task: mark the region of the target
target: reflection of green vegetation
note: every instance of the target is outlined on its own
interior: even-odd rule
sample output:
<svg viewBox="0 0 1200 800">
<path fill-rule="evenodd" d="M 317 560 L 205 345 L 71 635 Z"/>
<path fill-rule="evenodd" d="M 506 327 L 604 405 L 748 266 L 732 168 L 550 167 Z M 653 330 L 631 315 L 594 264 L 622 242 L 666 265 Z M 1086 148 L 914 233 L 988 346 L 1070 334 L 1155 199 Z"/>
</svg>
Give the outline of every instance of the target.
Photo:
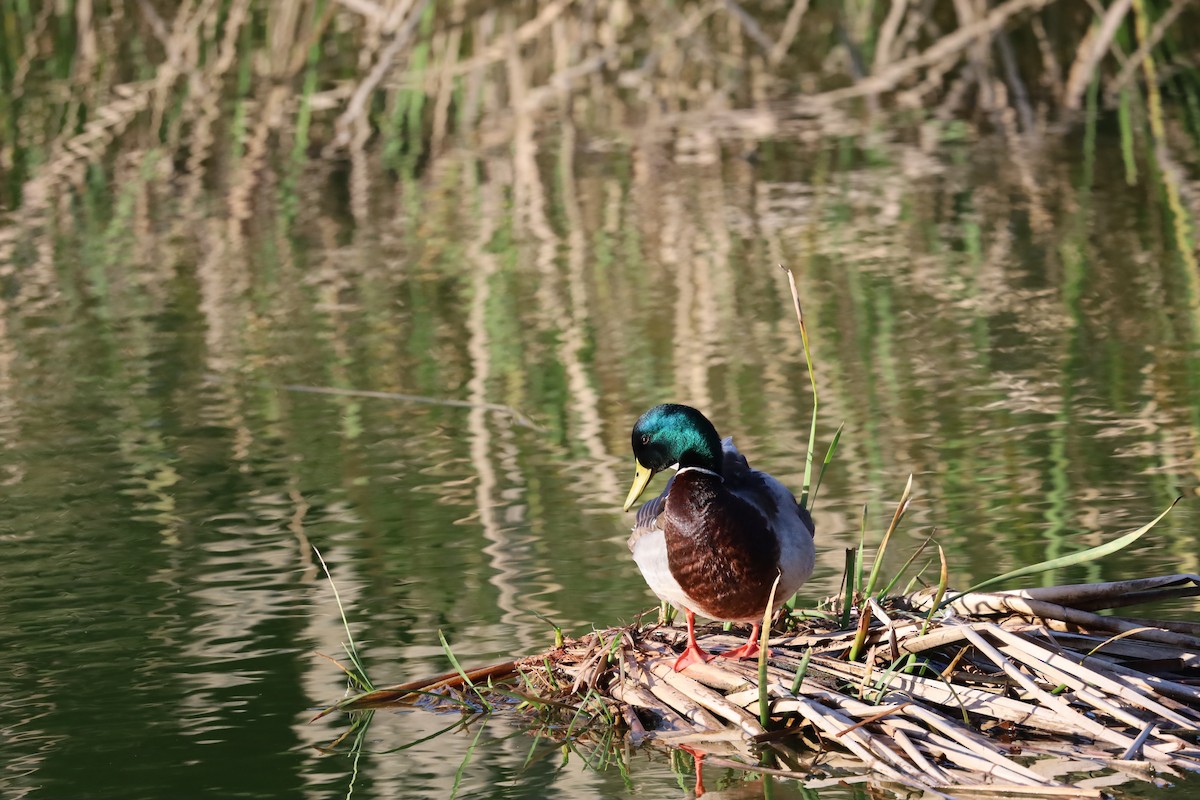
<svg viewBox="0 0 1200 800">
<path fill-rule="evenodd" d="M 1011 488 L 1023 480 L 1054 488 L 1052 506 L 1014 512 L 1019 526 L 1049 514 L 1068 528 L 1079 512 L 1063 500 L 1111 478 L 1113 447 L 1092 444 L 1098 422 L 1062 425 L 1072 392 L 1103 395 L 1128 408 L 1143 354 L 1108 344 L 1089 303 L 1123 280 L 1117 273 L 1083 270 L 1090 252 L 1128 253 L 1124 240 L 1097 247 L 1095 237 L 1116 236 L 1112 208 L 1094 198 L 1116 184 L 1096 150 L 1111 151 L 1092 92 L 1083 155 L 1090 176 L 1081 188 L 1048 182 L 1042 190 L 1076 212 L 1052 237 L 1048 230 L 1008 229 L 1030 201 L 1019 184 L 959 189 L 973 165 L 970 159 L 893 191 L 903 213 L 881 225 L 875 195 L 860 194 L 892 174 L 870 165 L 881 160 L 844 139 L 824 150 L 769 162 L 756 175 L 763 187 L 802 186 L 815 194 L 816 217 L 802 235 L 783 235 L 784 248 L 805 253 L 802 292 L 823 281 L 833 289 L 811 305 L 819 345 L 817 379 L 830 381 L 836 412 L 849 420 L 846 448 L 853 463 L 830 474 L 845 493 L 849 475 L 883 495 L 911 460 L 939 476 L 930 489 L 964 528 L 987 530 L 1012 509 L 1000 496 L 972 491 L 981 481 Z M 428 216 L 387 221 L 390 199 L 375 197 L 384 219 L 367 221 L 358 240 L 349 221 L 318 221 L 316 204 L 296 207 L 295 228 L 287 234 L 256 217 L 244 223 L 247 251 L 228 250 L 213 267 L 196 265 L 195 250 L 219 250 L 227 228 L 166 231 L 174 213 L 198 214 L 162 190 L 162 155 L 153 150 L 116 168 L 121 190 L 109 198 L 110 174 L 97 166 L 81 195 L 82 225 L 60 229 L 61 298 L 84 286 L 71 305 L 123 323 L 108 344 L 109 352 L 149 353 L 145 315 L 203 303 L 190 336 L 209 326 L 208 357 L 240 364 L 276 381 L 352 387 L 374 386 L 434 396 L 456 396 L 471 374 L 461 343 L 471 263 L 461 247 L 463 219 L 448 209 L 478 213 L 479 199 L 442 177 L 487 169 L 491 161 L 444 155 L 434 184 L 402 181 L 397 205 L 431 210 Z M 556 226 L 586 225 L 589 268 L 585 288 L 592 307 L 586 346 L 577 351 L 594 384 L 609 398 L 630 387 L 649 397 L 668 392 L 685 361 L 665 344 L 679 298 L 659 260 L 662 195 L 673 190 L 703 196 L 703 179 L 685 174 L 644 196 L 631 169 L 620 184 L 575 165 L 580 222 L 556 211 Z M 539 295 L 547 280 L 560 280 L 566 266 L 557 258 L 542 272 L 513 199 L 488 246 L 499 257 L 486 308 L 493 399 L 537 410 L 558 453 L 585 454 L 576 421 L 566 409 L 570 388 L 560 360 L 564 309 L 537 306 L 543 297 L 566 298 L 563 287 Z M 716 361 L 733 364 L 719 402 L 754 418 L 770 408 L 760 392 L 764 363 L 790 336 L 777 311 L 781 287 L 755 277 L 739 280 L 718 317 Z M 1029 265 L 992 263 L 994 247 L 1007 239 L 1010 247 L 1049 263 L 1033 279 L 1059 287 L 1075 332 L 1062 349 L 1023 354 L 1014 350 L 1018 330 L 1047 324 L 1038 305 L 1020 307 Z M 339 398 L 339 427 L 348 484 L 373 478 L 357 473 L 354 440 L 405 413 Z M 993 369 L 1044 389 L 1048 375 L 1063 385 L 1036 410 L 1006 406 L 1007 385 L 992 382 Z M 570 483 L 547 486 L 546 474 L 525 474 L 518 491 L 540 509 Z M 275 200 L 282 206 L 311 195 L 323 176 L 304 168 Z M 275 419 L 297 412 L 272 393 L 249 401 L 256 414 Z M 252 287 L 253 306 L 243 306 L 236 291 L 222 297 L 213 290 L 238 274 Z M 982 448 L 980 442 L 1013 427 L 1052 432 Z M 423 411 L 436 429 L 460 427 L 459 412 Z M 1142 318 L 1137 297 L 1105 321 Z M 1010 284 L 995 297 L 997 267 L 1011 270 Z M 620 425 L 614 419 L 604 448 L 620 448 Z M 195 274 L 212 269 L 201 281 L 210 300 L 193 292 Z M 383 234 L 403 249 L 382 251 L 375 239 Z M 230 303 L 228 321 L 209 317 L 221 303 Z M 290 362 L 296 341 L 304 341 L 304 363 Z M 752 421 L 743 427 L 760 437 L 772 432 Z M 741 327 L 756 317 L 770 322 L 758 331 Z M 680 240 L 695 233 L 679 218 Z M 374 511 L 388 517 L 396 508 L 382 503 Z M 991 556 L 961 553 L 981 565 Z M 449 507 L 466 500 L 449 490 Z M 470 513 L 446 511 L 447 523 Z M 170 484 L 153 478 L 156 493 Z M 785 385 L 805 386 L 801 374 Z"/>
<path fill-rule="evenodd" d="M 1057 24 L 1057 3 L 993 26 L 982 43 L 960 34 L 980 21 L 959 5 L 949 14 L 930 7 L 875 3 L 798 5 L 787 20 L 753 2 L 723 14 L 635 1 L 620 14 L 602 14 L 584 4 L 512 3 L 501 9 L 460 3 L 364 4 L 309 0 L 281 5 L 257 0 L 227 0 L 158 10 L 147 5 L 121 15 L 92 14 L 92 3 L 15 4 L 0 35 L 0 116 L 6 123 L 3 152 L 9 182 L 1 201 L 15 206 L 30 177 L 66 177 L 77 164 L 103 161 L 137 148 L 157 147 L 218 179 L 256 180 L 237 168 L 260 169 L 264 144 L 277 135 L 294 162 L 318 151 L 361 151 L 366 140 L 376 135 L 380 164 L 402 176 L 413 176 L 429 165 L 454 132 L 487 134 L 498 111 L 535 111 L 578 90 L 597 124 L 620 128 L 622 116 L 605 112 L 624 102 L 641 109 L 695 110 L 700 93 L 738 108 L 766 82 L 795 95 L 795 74 L 804 76 L 803 93 L 830 101 L 915 89 L 930 108 L 945 102 L 936 125 L 949 138 L 964 137 L 969 130 L 945 112 L 961 109 L 972 88 L 993 121 L 1016 109 L 1027 126 L 1034 117 L 1029 102 L 1074 109 L 1092 75 L 1103 84 L 1105 98 L 1127 125 L 1131 95 L 1139 89 L 1127 53 L 1154 37 L 1146 55 L 1146 87 L 1162 83 L 1196 138 L 1200 133 L 1200 78 L 1193 64 L 1196 10 L 1164 1 L 1140 3 L 1115 28 Z M 840 134 L 839 160 L 853 154 L 879 168 L 894 156 L 877 138 L 862 144 Z M 734 68 L 717 69 L 699 53 L 733 53 Z M 1073 59 L 1065 87 L 1047 52 Z M 1020 68 L 989 61 L 1016 48 Z M 70 83 L 66 92 L 44 91 L 54 81 Z M 988 107 L 1001 88 L 1007 107 Z M 989 10 L 997 21 L 1013 3 Z M 1147 93 L 1152 117 L 1159 89 Z"/>
<path fill-rule="evenodd" d="M 420 4 L 421 18 L 355 119 L 339 118 L 398 33 L 338 2 L 217 2 L 155 28 L 130 4 L 123 19 L 93 20 L 97 58 L 87 59 L 74 3 L 13 3 L 0 28 L 0 397 L 1 467 L 14 537 L 36 532 L 19 577 L 26 587 L 104 585 L 131 605 L 116 616 L 155 662 L 203 670 L 263 637 L 276 654 L 321 635 L 280 610 L 310 566 L 306 540 L 341 549 L 350 605 L 398 672 L 443 628 L 467 658 L 529 629 L 521 612 L 550 612 L 570 631 L 633 614 L 649 601 L 625 555 L 606 475 L 623 471 L 631 409 L 701 394 L 759 463 L 798 479 L 804 435 L 782 424 L 811 402 L 777 261 L 795 268 L 813 337 L 824 420 L 847 425 L 818 510 L 823 556 L 813 586 L 835 574 L 864 500 L 879 509 L 911 471 L 918 476 L 910 518 L 923 536 L 932 525 L 963 581 L 1084 547 L 1080 531 L 1118 531 L 1194 481 L 1200 426 L 1200 302 L 1186 187 L 1200 135 L 1194 4 L 1149 52 L 1156 81 L 1107 57 L 1086 86 L 1083 130 L 1028 139 L 1005 127 L 1008 107 L 987 111 L 988 136 L 965 105 L 860 122 L 851 114 L 771 114 L 802 74 L 807 96 L 845 83 L 832 23 L 842 4 L 816 3 L 772 76 L 720 7 L 677 41 L 668 35 L 693 8 L 634 2 L 629 23 L 587 16 L 598 4 L 566 4 L 557 22 L 508 47 L 541 4 Z M 281 384 L 373 389 L 463 400 L 475 375 L 466 320 L 476 286 L 485 285 L 486 401 L 518 405 L 541 431 L 489 414 L 473 433 L 462 408 L 281 392 Z M 1058 581 L 1196 568 L 1194 527 L 1182 506 L 1154 550 L 1134 551 L 1092 575 L 1072 566 Z M 874 59 L 887 3 L 859 4 L 846 31 Z M 1171 4 L 1145 2 L 1123 24 L 1117 42 L 1132 52 Z M 587 27 L 613 36 L 619 51 L 579 77 L 561 74 L 603 46 L 570 38 Z M 486 217 L 495 271 L 480 282 L 474 242 Z M 1052 51 L 1073 55 L 1080 30 L 1052 25 Z M 1026 17 L 1011 23 L 1014 46 L 1036 52 Z M 931 107 L 958 96 L 937 85 L 920 99 Z M 925 51 L 932 35 L 918 27 L 907 53 Z M 63 683 L 64 698 L 86 691 L 77 672 Z M 483 437 L 486 464 L 473 462 L 470 437 Z M 46 724 L 58 735 L 73 725 L 65 712 Z M 778 37 L 783 23 L 764 13 L 764 31 Z M 305 701 L 295 689 L 279 691 L 292 709 Z M 89 563 L 69 563 L 83 536 Z M 14 697 L 45 690 L 18 680 Z M 957 61 L 944 82 L 969 79 Z"/>
</svg>

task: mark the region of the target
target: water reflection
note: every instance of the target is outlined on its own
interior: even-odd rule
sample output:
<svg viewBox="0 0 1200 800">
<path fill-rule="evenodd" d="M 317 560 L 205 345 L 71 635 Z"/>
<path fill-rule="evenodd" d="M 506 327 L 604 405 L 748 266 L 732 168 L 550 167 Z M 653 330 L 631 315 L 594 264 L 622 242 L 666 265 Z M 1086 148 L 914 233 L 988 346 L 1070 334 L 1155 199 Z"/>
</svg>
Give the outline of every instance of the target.
<svg viewBox="0 0 1200 800">
<path fill-rule="evenodd" d="M 306 720 L 343 691 L 344 678 L 313 651 L 337 655 L 346 636 L 309 546 L 325 554 L 371 674 L 384 683 L 443 671 L 439 629 L 468 665 L 539 649 L 553 641 L 543 615 L 573 633 L 629 619 L 653 603 L 625 550 L 629 426 L 639 410 L 666 398 L 699 405 L 763 468 L 800 487 L 810 392 L 780 262 L 797 270 L 814 342 L 824 442 L 842 419 L 847 430 L 817 507 L 822 547 L 808 600 L 834 593 L 864 505 L 875 533 L 910 471 L 919 487 L 904 535 L 915 543 L 937 527 L 959 584 L 1089 545 L 1141 524 L 1197 479 L 1196 314 L 1153 197 L 1133 196 L 1099 158 L 1086 176 L 1069 142 L 1022 154 L 1022 168 L 1003 149 L 941 142 L 935 130 L 908 142 L 881 137 L 731 141 L 698 130 L 628 141 L 577 129 L 568 116 L 549 133 L 516 119 L 509 149 L 444 152 L 418 181 L 388 181 L 366 149 L 339 176 L 317 168 L 294 176 L 297 199 L 240 189 L 233 223 L 193 181 L 177 196 L 154 158 L 122 164 L 120 192 L 88 194 L 93 215 L 49 238 L 39 226 L 20 229 L 21 285 L 0 318 L 0 473 L 8 508 L 0 535 L 10 555 L 0 613 L 0 642 L 13 656 L 0 674 L 1 724 L 14 750 L 6 779 L 19 795 L 67 796 L 82 786 L 146 797 L 187 790 L 267 796 L 344 790 L 350 761 L 312 750 L 342 732 L 342 719 Z M 377 713 L 357 778 L 364 793 L 446 797 L 477 734 L 459 796 L 678 796 L 677 780 L 661 756 L 626 753 L 630 776 L 547 755 L 524 733 L 501 725 L 478 726 L 393 754 L 446 722 L 429 714 Z M 1064 582 L 1196 569 L 1195 511 L 1181 506 L 1140 551 L 1044 578 Z M 460 400 L 467 407 L 286 390 L 288 385 Z M 762 785 L 730 777 L 712 796 L 756 796 Z M 135 761 L 137 782 L 94 776 Z M 535 427 L 494 412 L 496 404 L 530 415 Z M 281 180 L 265 162 L 261 181 Z"/>
</svg>

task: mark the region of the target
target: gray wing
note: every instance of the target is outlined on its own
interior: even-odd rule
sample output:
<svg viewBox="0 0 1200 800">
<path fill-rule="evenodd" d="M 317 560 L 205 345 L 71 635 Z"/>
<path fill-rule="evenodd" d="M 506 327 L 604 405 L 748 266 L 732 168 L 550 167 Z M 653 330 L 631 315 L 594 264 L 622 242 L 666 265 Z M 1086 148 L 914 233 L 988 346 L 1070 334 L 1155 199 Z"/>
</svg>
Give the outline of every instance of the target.
<svg viewBox="0 0 1200 800">
<path fill-rule="evenodd" d="M 738 449 L 734 443 L 732 437 L 726 437 L 722 442 L 723 458 L 722 473 L 726 483 L 735 486 L 747 480 L 749 473 L 756 472 L 750 468 L 746 458 Z"/>
<path fill-rule="evenodd" d="M 672 475 L 660 495 L 642 504 L 636 512 L 635 525 L 627 545 L 632 550 L 636 541 L 644 534 L 655 529 L 657 525 L 657 518 L 665 508 L 666 498 L 676 476 Z"/>
<path fill-rule="evenodd" d="M 766 514 L 770 520 L 783 510 L 778 507 L 780 503 L 794 504 L 798 516 L 811 535 L 816 531 L 810 513 L 796 501 L 795 496 L 773 477 L 750 467 L 746 458 L 737 448 L 730 436 L 722 440 L 723 452 L 723 470 L 726 488 L 733 493 L 741 497 Z"/>
</svg>

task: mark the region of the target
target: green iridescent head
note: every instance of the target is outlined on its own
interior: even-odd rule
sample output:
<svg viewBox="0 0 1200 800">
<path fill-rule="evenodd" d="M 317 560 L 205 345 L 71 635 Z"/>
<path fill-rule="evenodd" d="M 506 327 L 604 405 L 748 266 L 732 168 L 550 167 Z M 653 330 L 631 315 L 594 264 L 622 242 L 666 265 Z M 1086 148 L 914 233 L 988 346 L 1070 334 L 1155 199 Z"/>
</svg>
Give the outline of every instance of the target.
<svg viewBox="0 0 1200 800">
<path fill-rule="evenodd" d="M 650 409 L 639 418 L 632 431 L 632 447 L 635 457 L 635 478 L 624 506 L 627 511 L 643 492 L 654 474 L 675 464 L 681 467 L 698 467 L 720 473 L 722 452 L 721 442 L 715 427 L 702 413 L 692 407 L 676 404 L 663 404 Z"/>
</svg>

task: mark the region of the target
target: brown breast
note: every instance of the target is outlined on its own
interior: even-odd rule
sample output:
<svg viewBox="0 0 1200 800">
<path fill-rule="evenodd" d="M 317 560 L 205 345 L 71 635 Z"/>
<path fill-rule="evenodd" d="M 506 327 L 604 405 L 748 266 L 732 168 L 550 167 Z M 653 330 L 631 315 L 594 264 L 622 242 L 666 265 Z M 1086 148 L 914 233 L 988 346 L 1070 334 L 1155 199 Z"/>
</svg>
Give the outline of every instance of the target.
<svg viewBox="0 0 1200 800">
<path fill-rule="evenodd" d="M 706 473 L 687 471 L 677 475 L 660 520 L 665 536 L 669 568 L 679 585 L 697 604 L 695 611 L 714 619 L 744 621 L 760 619 L 765 610 L 772 585 L 778 573 L 779 544 L 761 513 L 746 501 L 725 491 L 719 479 Z"/>
</svg>

